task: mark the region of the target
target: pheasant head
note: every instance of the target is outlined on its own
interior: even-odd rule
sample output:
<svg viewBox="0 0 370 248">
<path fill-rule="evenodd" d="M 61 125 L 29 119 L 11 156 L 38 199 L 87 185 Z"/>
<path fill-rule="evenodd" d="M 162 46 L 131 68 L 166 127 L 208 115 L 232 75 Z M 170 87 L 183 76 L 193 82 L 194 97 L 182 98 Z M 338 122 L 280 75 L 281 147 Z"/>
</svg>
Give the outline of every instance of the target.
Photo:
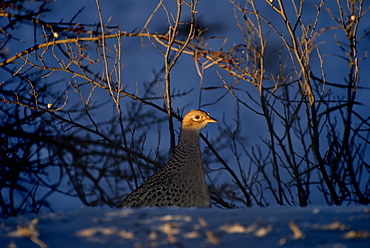
<svg viewBox="0 0 370 248">
<path fill-rule="evenodd" d="M 217 120 L 216 120 L 209 115 L 210 114 L 198 109 L 196 109 L 189 111 L 184 117 L 182 123 L 181 130 L 184 131 L 193 131 L 198 133 L 207 126 L 208 123 L 217 123 Z"/>
</svg>

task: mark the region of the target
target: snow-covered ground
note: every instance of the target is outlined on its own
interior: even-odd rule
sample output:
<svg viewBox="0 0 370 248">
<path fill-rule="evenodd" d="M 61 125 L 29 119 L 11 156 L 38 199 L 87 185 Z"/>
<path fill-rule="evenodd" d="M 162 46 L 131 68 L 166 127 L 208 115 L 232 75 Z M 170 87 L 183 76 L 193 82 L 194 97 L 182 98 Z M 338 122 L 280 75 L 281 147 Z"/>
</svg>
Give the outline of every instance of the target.
<svg viewBox="0 0 370 248">
<path fill-rule="evenodd" d="M 348 207 L 310 207 L 306 208 L 290 207 L 276 207 L 229 210 L 213 209 L 149 208 L 139 209 L 105 209 L 83 208 L 71 211 L 51 213 L 28 214 L 14 218 L 2 220 L 0 230 L 0 247 L 51 247 L 133 247 L 137 248 L 146 247 L 289 247 L 320 247 L 325 248 L 370 247 L 370 209 L 366 207 L 356 206 Z"/>
</svg>

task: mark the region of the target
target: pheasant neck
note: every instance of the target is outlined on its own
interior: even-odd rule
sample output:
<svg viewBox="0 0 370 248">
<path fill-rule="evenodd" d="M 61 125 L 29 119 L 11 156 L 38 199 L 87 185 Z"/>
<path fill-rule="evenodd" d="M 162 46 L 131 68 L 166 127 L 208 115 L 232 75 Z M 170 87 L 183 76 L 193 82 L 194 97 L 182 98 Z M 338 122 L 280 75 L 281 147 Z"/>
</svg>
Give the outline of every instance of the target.
<svg viewBox="0 0 370 248">
<path fill-rule="evenodd" d="M 198 148 L 199 146 L 199 131 L 190 130 L 184 129 L 182 129 L 180 133 L 178 145 L 185 146 L 190 148 L 191 147 Z"/>
</svg>

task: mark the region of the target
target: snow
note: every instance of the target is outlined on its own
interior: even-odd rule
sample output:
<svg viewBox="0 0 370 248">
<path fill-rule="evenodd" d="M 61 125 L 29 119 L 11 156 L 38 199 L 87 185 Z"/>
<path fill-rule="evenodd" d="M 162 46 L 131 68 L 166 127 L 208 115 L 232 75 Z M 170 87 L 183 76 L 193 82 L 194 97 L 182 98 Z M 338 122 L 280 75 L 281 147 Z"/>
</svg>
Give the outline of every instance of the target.
<svg viewBox="0 0 370 248">
<path fill-rule="evenodd" d="M 318 247 L 323 248 L 370 247 L 370 209 L 362 206 L 332 207 L 319 206 L 306 208 L 290 207 L 253 208 L 229 210 L 215 209 L 150 208 L 134 209 L 110 209 L 82 208 L 71 211 L 46 212 L 37 214 L 27 214 L 2 220 L 0 228 L 0 247 L 117 247 L 133 247 L 137 248 L 146 247 Z"/>
</svg>

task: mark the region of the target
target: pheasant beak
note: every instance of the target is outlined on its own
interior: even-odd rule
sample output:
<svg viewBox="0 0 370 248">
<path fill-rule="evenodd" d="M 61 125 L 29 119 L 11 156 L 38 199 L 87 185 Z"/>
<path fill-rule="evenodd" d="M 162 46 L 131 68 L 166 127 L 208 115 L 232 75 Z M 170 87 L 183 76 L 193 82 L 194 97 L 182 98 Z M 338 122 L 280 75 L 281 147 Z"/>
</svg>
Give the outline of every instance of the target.
<svg viewBox="0 0 370 248">
<path fill-rule="evenodd" d="M 212 116 L 207 116 L 207 123 L 217 123 L 217 120 L 211 117 Z"/>
</svg>

